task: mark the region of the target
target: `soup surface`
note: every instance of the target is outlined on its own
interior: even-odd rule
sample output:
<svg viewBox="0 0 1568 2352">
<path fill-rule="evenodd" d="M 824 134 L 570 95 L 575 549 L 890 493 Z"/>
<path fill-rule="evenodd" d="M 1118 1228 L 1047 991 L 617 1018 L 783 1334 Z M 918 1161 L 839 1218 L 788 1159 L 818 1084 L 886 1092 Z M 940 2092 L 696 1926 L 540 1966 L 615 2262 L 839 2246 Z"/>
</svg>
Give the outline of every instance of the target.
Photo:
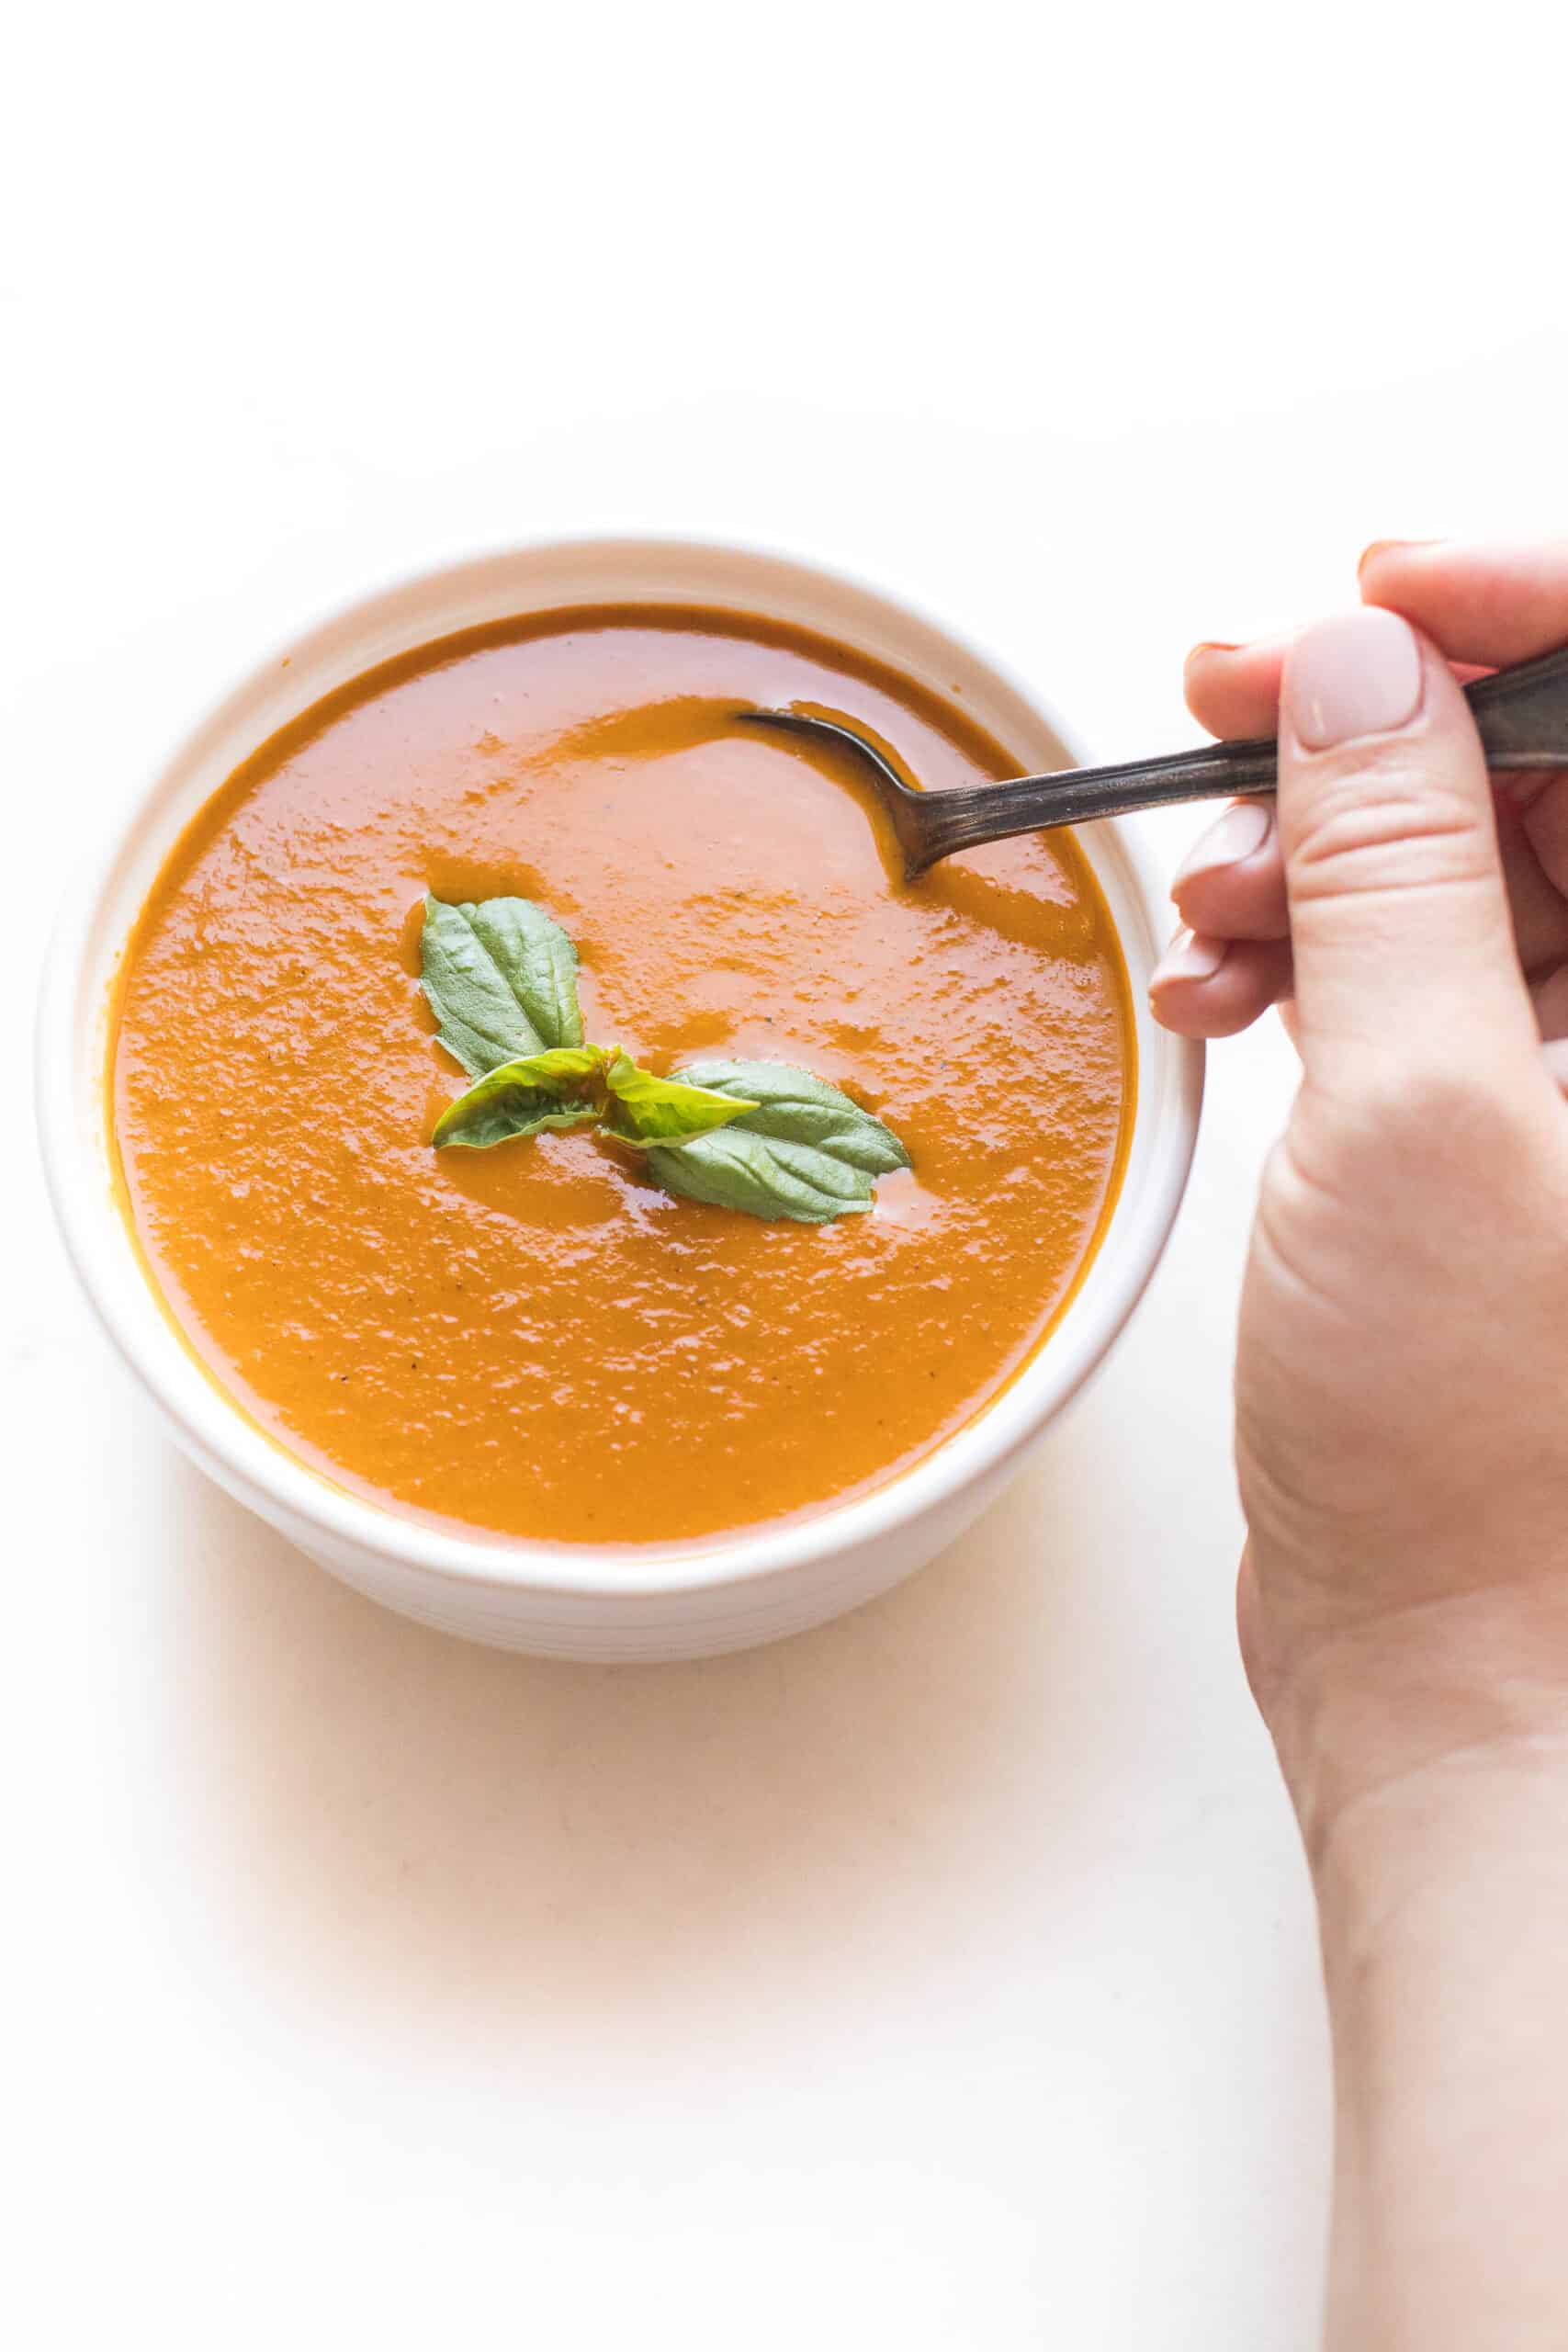
<svg viewBox="0 0 1568 2352">
<path fill-rule="evenodd" d="M 807 702 L 867 723 L 932 788 L 1018 772 L 953 707 L 823 640 L 711 612 L 583 608 L 447 639 L 356 682 L 271 741 L 209 802 L 173 851 L 133 936 L 119 983 L 110 1077 L 128 1212 L 164 1303 L 204 1366 L 265 1430 L 336 1484 L 397 1510 L 506 1536 L 623 1544 L 693 1540 L 815 1510 L 883 1484 L 976 1414 L 1042 1340 L 1108 1216 L 1131 1109 L 1132 1050 L 1124 974 L 1107 911 L 1070 836 L 1037 837 L 962 855 L 908 886 L 873 796 L 847 759 L 739 724 L 738 705 Z M 879 1180 L 873 1211 L 817 1227 L 768 1222 L 661 1192 L 631 1151 L 588 1129 L 437 1153 L 431 1129 L 467 1082 L 439 1045 L 417 978 L 425 891 L 453 902 L 513 894 L 538 901 L 577 943 L 586 1032 L 660 1073 L 700 1053 L 796 1064 L 849 1091 L 903 1140 L 913 1168 Z"/>
</svg>

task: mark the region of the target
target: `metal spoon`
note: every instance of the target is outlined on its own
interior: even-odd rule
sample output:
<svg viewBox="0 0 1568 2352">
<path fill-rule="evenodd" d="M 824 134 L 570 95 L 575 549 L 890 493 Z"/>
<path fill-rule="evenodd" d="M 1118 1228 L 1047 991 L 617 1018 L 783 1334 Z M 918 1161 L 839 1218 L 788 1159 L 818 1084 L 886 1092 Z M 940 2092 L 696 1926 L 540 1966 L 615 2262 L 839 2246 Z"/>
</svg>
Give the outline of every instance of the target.
<svg viewBox="0 0 1568 2352">
<path fill-rule="evenodd" d="M 1277 787 L 1277 746 L 1271 740 L 1223 742 L 1165 757 L 927 792 L 912 787 L 898 775 L 883 752 L 851 725 L 795 708 L 742 710 L 743 720 L 848 747 L 859 754 L 890 817 L 909 878 L 954 852 L 1046 828 L 1185 801 L 1269 793 Z M 1465 687 L 1493 770 L 1568 769 L 1568 649 L 1495 673 Z"/>
</svg>

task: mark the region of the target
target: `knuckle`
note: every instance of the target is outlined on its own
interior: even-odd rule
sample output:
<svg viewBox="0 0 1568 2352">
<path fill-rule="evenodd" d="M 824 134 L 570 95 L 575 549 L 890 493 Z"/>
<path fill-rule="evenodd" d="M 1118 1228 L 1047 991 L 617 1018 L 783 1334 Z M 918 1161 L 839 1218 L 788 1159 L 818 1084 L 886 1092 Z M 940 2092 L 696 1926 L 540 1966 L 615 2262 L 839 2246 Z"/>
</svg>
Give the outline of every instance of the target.
<svg viewBox="0 0 1568 2352">
<path fill-rule="evenodd" d="M 1376 749 L 1354 768 L 1316 780 L 1310 794 L 1297 800 L 1290 866 L 1292 895 L 1299 900 L 1322 896 L 1467 887 L 1491 881 L 1495 872 L 1495 850 L 1472 794 L 1460 784 L 1423 772 L 1402 745 Z"/>
</svg>

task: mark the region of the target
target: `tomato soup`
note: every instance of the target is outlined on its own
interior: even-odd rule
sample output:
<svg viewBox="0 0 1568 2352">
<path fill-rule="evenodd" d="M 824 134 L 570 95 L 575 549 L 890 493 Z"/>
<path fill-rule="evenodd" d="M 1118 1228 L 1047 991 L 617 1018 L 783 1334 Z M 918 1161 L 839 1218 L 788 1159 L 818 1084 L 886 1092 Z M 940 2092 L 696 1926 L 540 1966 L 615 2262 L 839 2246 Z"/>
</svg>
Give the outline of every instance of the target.
<svg viewBox="0 0 1568 2352">
<path fill-rule="evenodd" d="M 960 855 L 910 884 L 854 758 L 746 726 L 738 710 L 802 702 L 868 727 L 931 789 L 1016 774 L 1018 763 L 943 699 L 821 639 L 714 611 L 581 608 L 449 638 L 361 678 L 266 743 L 206 806 L 170 854 L 127 949 L 115 1007 L 108 1083 L 126 1212 L 164 1306 L 210 1377 L 276 1441 L 334 1484 L 394 1511 L 494 1537 L 622 1545 L 696 1541 L 818 1510 L 884 1485 L 979 1413 L 1046 1338 L 1110 1216 L 1133 1107 L 1133 1041 L 1125 975 L 1106 906 L 1071 836 L 1044 835 Z M 425 894 L 453 904 L 515 895 L 542 908 L 576 944 L 585 1029 L 659 1075 L 712 1056 L 797 1066 L 843 1090 L 893 1130 L 911 1166 L 879 1178 L 871 1211 L 818 1225 L 775 1222 L 662 1190 L 639 1155 L 592 1127 L 543 1133 L 483 1150 L 433 1149 L 432 1130 L 468 1081 L 441 1046 L 418 979 Z"/>
</svg>

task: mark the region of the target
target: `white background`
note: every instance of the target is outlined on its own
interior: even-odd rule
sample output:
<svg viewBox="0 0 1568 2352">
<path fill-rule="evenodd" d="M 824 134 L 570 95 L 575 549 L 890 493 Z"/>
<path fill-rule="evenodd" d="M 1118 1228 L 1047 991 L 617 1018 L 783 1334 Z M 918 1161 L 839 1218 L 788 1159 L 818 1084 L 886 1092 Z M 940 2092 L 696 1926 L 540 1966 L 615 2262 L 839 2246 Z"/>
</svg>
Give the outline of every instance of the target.
<svg viewBox="0 0 1568 2352">
<path fill-rule="evenodd" d="M 1307 2352 L 1314 2340 L 1326 2163 L 1326 2064 L 1308 1902 L 1291 1824 L 1234 1657 L 1226 1382 L 1235 1294 L 1257 1166 L 1293 1082 L 1275 1033 L 1219 1052 L 1189 1208 L 1143 1316 L 1090 1402 L 968 1541 L 883 1604 L 778 1650 L 680 1669 L 586 1671 L 483 1655 L 402 1624 L 338 1589 L 183 1467 L 106 1355 L 49 1229 L 28 1125 L 27 996 L 73 851 L 107 825 L 171 736 L 270 642 L 350 595 L 435 559 L 533 535 L 642 528 L 763 540 L 907 593 L 1033 679 L 1088 750 L 1111 757 L 1183 742 L 1182 650 L 1345 601 L 1369 536 L 1546 528 L 1561 510 L 1563 364 L 1560 84 L 1527 12 L 1359 6 L 1081 8 L 662 6 L 213 8 L 33 8 L 8 35 L 0 148 L 3 785 L 7 854 L 3 1336 L 8 1517 L 0 1699 L 8 1925 L 0 1953 L 13 2181 L 0 2323 L 29 2352 L 120 2342 L 135 2322 L 165 2347 L 497 2346 L 919 2352 Z"/>
</svg>

